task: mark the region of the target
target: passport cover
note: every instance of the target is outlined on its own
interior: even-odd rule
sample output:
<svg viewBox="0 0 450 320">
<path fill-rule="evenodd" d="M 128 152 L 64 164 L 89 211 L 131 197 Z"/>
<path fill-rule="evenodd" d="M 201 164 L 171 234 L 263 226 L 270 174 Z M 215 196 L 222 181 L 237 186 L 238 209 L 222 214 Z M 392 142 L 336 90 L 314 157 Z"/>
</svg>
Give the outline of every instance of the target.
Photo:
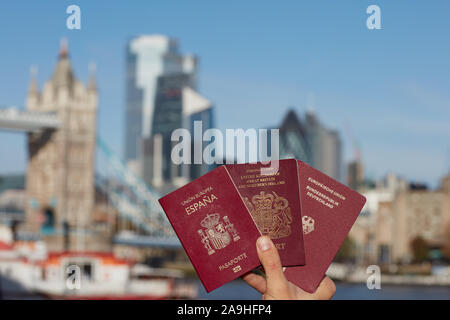
<svg viewBox="0 0 450 320">
<path fill-rule="evenodd" d="M 298 161 L 300 183 L 301 205 L 303 215 L 302 220 L 307 265 L 299 267 L 289 267 L 285 269 L 285 275 L 287 279 L 309 293 L 313 293 L 317 288 L 347 235 L 362 209 L 366 200 L 364 196 L 349 188 L 303 162 Z"/>
<path fill-rule="evenodd" d="M 260 265 L 256 249 L 256 241 L 261 235 L 239 194 L 225 167 L 221 166 L 158 200 L 159 201 L 183 246 L 207 292 L 211 291 L 232 280 L 252 270 Z"/>
<path fill-rule="evenodd" d="M 294 158 L 293 159 L 279 160 L 278 170 L 269 175 L 261 175 L 261 167 L 269 168 L 260 163 L 246 164 L 234 164 L 226 166 L 237 188 L 256 224 L 261 233 L 270 237 L 279 251 L 281 262 L 283 266 L 297 266 L 305 264 L 305 256 L 302 230 L 300 227 L 302 222 L 301 213 L 297 162 Z"/>
</svg>

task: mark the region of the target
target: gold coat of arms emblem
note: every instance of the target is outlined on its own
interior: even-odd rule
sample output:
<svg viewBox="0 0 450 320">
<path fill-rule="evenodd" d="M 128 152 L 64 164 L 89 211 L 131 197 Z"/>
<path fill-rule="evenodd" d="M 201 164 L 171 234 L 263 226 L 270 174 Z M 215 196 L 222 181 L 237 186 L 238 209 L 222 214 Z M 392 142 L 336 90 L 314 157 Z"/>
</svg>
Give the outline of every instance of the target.
<svg viewBox="0 0 450 320">
<path fill-rule="evenodd" d="M 224 216 L 222 220 L 219 213 L 215 213 L 213 214 L 207 214 L 205 218 L 200 222 L 201 226 L 205 229 L 198 229 L 198 233 L 204 246 L 207 250 L 209 255 L 215 254 L 215 250 L 222 249 L 229 245 L 232 241 L 237 242 L 240 238 L 234 226 L 229 220 L 228 216 Z"/>
<path fill-rule="evenodd" d="M 291 229 L 290 225 L 292 222 L 292 216 L 288 201 L 286 198 L 279 196 L 274 192 L 266 194 L 263 190 L 259 194 L 255 195 L 251 198 L 251 203 L 247 197 L 243 199 L 246 205 L 261 233 L 268 236 L 273 239 L 277 239 L 289 236 L 291 233 Z"/>
</svg>

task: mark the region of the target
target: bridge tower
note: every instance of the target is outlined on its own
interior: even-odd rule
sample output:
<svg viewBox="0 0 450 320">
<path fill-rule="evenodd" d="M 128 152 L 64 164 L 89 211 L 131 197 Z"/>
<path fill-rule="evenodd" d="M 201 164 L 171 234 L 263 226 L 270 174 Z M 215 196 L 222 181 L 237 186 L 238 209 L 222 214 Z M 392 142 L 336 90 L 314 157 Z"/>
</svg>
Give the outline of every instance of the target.
<svg viewBox="0 0 450 320">
<path fill-rule="evenodd" d="M 45 84 L 39 93 L 35 72 L 33 72 L 26 102 L 27 110 L 37 112 L 56 113 L 61 124 L 58 129 L 28 133 L 28 151 L 29 157 L 26 184 L 27 201 L 26 214 L 26 228 L 29 232 L 41 234 L 46 242 L 49 250 L 58 251 L 67 249 L 72 250 L 86 250 L 86 232 L 89 228 L 95 201 L 94 161 L 96 138 L 96 125 L 98 97 L 94 73 L 91 71 L 89 83 L 86 85 L 76 79 L 72 70 L 66 43 L 62 42 L 58 60 L 53 75 Z"/>
</svg>

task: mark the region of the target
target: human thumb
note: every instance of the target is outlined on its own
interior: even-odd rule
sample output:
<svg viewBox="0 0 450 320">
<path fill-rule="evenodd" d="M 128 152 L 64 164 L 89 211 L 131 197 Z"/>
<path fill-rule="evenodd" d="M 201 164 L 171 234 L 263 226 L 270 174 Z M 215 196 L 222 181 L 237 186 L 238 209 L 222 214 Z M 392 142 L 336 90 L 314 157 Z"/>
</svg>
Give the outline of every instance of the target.
<svg viewBox="0 0 450 320">
<path fill-rule="evenodd" d="M 287 281 L 284 275 L 282 268 L 281 262 L 278 251 L 270 238 L 266 236 L 263 236 L 258 239 L 256 243 L 258 256 L 261 263 L 264 269 L 266 275 L 267 287 L 267 291 L 276 291 L 285 290 L 287 286 Z"/>
</svg>

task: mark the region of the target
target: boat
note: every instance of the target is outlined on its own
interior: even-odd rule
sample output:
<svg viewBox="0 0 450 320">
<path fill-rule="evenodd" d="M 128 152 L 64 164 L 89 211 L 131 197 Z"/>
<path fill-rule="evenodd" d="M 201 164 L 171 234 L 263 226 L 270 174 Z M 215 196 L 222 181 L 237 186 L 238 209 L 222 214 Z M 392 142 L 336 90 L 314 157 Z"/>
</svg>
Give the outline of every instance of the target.
<svg viewBox="0 0 450 320">
<path fill-rule="evenodd" d="M 116 257 L 112 252 L 78 252 L 74 251 L 60 252 L 46 252 L 45 244 L 40 241 L 19 241 L 11 244 L 0 242 L 0 298 L 13 299 L 33 298 L 54 299 L 125 300 L 190 299 L 197 297 L 197 286 L 192 282 L 186 280 L 182 271 L 165 268 L 157 268 Z"/>
</svg>

